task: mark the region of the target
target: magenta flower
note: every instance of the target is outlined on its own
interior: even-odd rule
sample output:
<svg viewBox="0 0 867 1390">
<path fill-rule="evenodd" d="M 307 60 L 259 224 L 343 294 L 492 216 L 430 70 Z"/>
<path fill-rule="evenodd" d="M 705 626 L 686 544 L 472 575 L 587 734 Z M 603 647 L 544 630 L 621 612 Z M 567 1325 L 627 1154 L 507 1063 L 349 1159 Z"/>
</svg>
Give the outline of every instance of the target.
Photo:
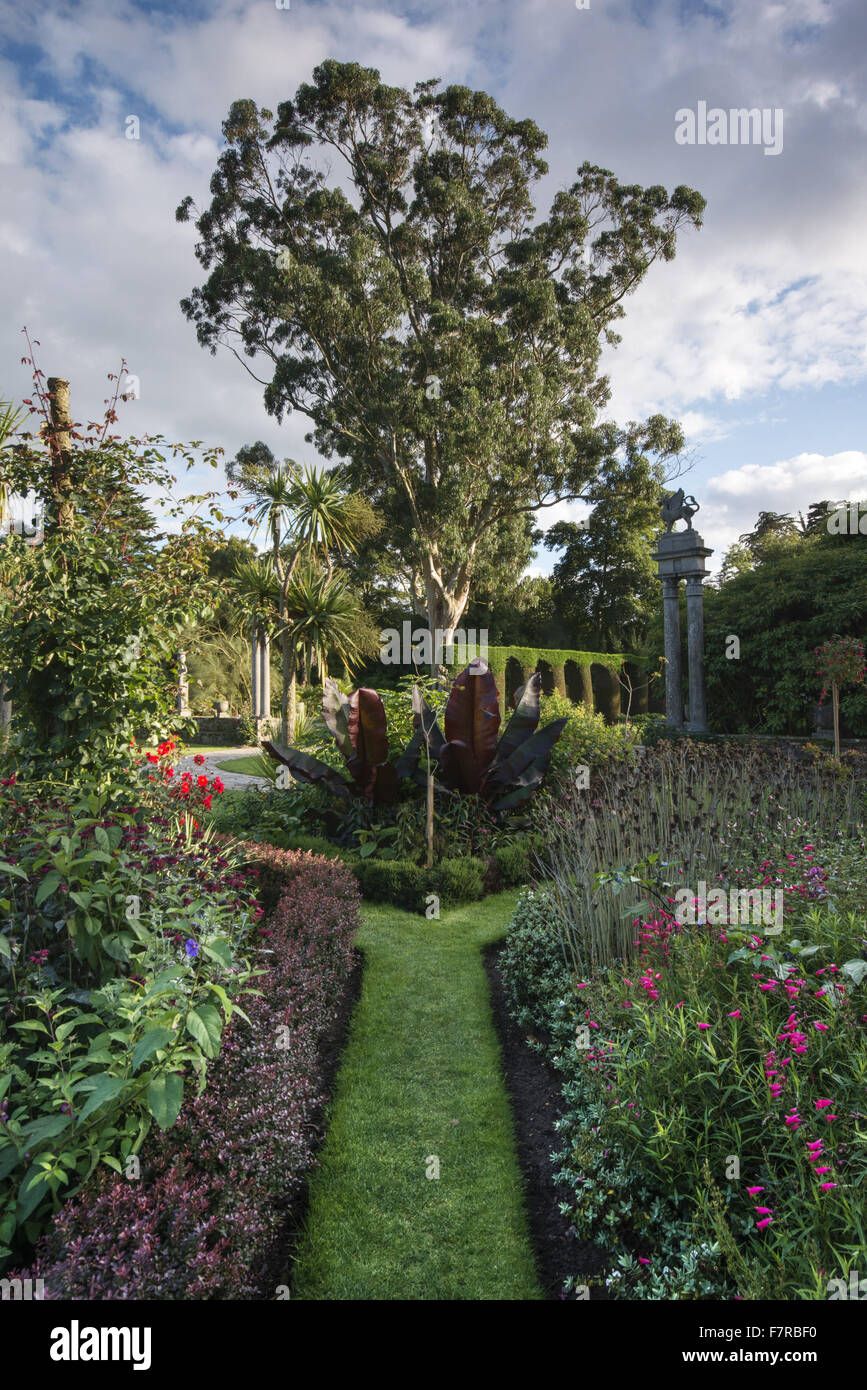
<svg viewBox="0 0 867 1390">
<path fill-rule="evenodd" d="M 820 1190 L 826 1191 L 835 1188 L 837 1184 L 834 1182 L 826 1182 L 821 1184 L 820 1185 Z"/>
<path fill-rule="evenodd" d="M 762 1192 L 764 1188 L 760 1186 L 756 1186 L 747 1188 L 747 1193 L 752 1196 L 756 1195 Z"/>
<path fill-rule="evenodd" d="M 815 1102 L 815 1109 L 820 1110 L 832 1105 L 833 1101 L 829 1099 L 820 1099 Z"/>
<path fill-rule="evenodd" d="M 764 1218 L 761 1220 L 756 1222 L 756 1226 L 758 1230 L 762 1230 L 770 1224 L 772 1223 L 773 1218 L 769 1216 Z"/>
</svg>

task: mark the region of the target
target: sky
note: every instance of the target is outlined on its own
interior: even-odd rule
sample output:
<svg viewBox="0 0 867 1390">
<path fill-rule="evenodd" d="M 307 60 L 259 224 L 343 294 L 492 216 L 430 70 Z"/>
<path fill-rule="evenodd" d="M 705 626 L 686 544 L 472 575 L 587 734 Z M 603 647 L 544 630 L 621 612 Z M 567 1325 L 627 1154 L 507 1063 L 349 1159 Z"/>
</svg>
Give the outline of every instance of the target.
<svg viewBox="0 0 867 1390">
<path fill-rule="evenodd" d="M 713 551 L 711 570 L 762 510 L 796 512 L 821 499 L 867 498 L 867 188 L 865 182 L 867 11 L 865 0 L 492 0 L 337 4 L 312 0 L 180 0 L 59 3 L 37 8 L 0 0 L 0 400 L 30 395 L 22 326 L 39 342 L 38 362 L 46 374 L 69 377 L 75 418 L 96 419 L 122 357 L 138 379 L 139 398 L 121 407 L 122 431 L 220 445 L 230 459 L 241 445 L 263 438 L 278 456 L 316 462 L 304 416 L 278 422 L 266 415 L 259 387 L 227 350 L 213 357 L 199 347 L 178 303 L 204 276 L 194 257 L 195 228 L 175 223 L 174 208 L 187 193 L 206 206 L 209 180 L 222 146 L 221 124 L 232 101 L 246 96 L 274 110 L 327 57 L 376 67 L 388 84 L 408 86 L 431 77 L 489 91 L 510 116 L 531 118 L 547 133 L 549 173 L 534 189 L 539 218 L 585 160 L 611 170 L 621 182 L 691 186 L 708 199 L 703 228 L 682 234 L 674 262 L 652 267 L 619 326 L 623 342 L 603 358 L 613 391 L 605 416 L 622 424 L 659 411 L 682 421 L 692 467 L 680 484 L 701 503 L 695 525 Z M 743 107 L 764 113 L 761 129 L 740 130 L 727 113 Z M 543 523 L 587 513 L 580 504 L 564 504 L 544 512 Z M 222 486 L 222 473 L 201 472 L 184 485 Z M 532 572 L 549 573 L 556 557 L 541 549 Z"/>
</svg>

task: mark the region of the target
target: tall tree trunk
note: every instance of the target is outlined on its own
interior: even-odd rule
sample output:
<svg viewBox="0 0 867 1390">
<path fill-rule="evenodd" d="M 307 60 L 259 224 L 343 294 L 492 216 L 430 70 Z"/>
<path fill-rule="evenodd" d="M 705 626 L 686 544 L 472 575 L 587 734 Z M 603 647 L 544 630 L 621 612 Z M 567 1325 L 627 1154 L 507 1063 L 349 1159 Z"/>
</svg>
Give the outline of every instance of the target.
<svg viewBox="0 0 867 1390">
<path fill-rule="evenodd" d="M 51 428 L 48 441 L 52 462 L 52 488 L 55 506 L 56 523 L 61 531 L 72 525 L 73 507 L 71 497 L 73 486 L 72 476 L 70 392 L 68 380 L 51 377 L 46 382 L 50 403 Z"/>
<path fill-rule="evenodd" d="M 297 709 L 296 653 L 295 644 L 288 633 L 284 632 L 281 638 L 282 658 L 281 738 L 284 745 L 292 746 L 296 737 Z"/>
<path fill-rule="evenodd" d="M 291 643 L 288 702 L 289 744 L 293 745 L 296 739 L 297 723 L 297 711 L 296 660 L 296 652 L 294 643 Z"/>
<path fill-rule="evenodd" d="M 444 686 L 448 679 L 448 668 L 437 660 L 436 642 L 437 632 L 443 634 L 454 631 L 460 624 L 461 619 L 467 607 L 469 598 L 469 589 L 462 593 L 448 592 L 444 593 L 431 580 L 426 586 L 428 622 L 432 645 L 431 675 Z"/>
<path fill-rule="evenodd" d="M 0 681 L 0 748 L 5 744 L 11 722 L 12 710 L 12 703 L 7 697 L 7 692 L 8 688 L 5 681 Z"/>
</svg>

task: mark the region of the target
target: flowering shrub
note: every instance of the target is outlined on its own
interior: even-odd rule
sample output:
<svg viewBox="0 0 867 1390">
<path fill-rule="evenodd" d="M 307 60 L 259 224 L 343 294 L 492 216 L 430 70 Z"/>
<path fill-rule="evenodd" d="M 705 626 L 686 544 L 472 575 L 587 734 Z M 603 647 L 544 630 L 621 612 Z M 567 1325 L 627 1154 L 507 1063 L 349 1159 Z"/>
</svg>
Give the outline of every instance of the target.
<svg viewBox="0 0 867 1390">
<path fill-rule="evenodd" d="M 223 1048 L 203 1094 L 185 1104 L 174 1126 L 156 1142 L 148 1138 L 141 1150 L 141 1179 L 104 1173 L 61 1209 L 27 1277 L 43 1277 L 47 1299 L 249 1299 L 274 1296 L 268 1284 L 285 1219 L 313 1160 L 317 1111 L 324 1100 L 318 1052 L 323 1033 L 334 1019 L 352 963 L 359 897 L 351 874 L 340 864 L 302 854 L 284 855 L 265 846 L 252 846 L 253 855 L 271 892 L 281 882 L 283 889 L 265 926 L 267 972 L 243 1019 L 236 1011 L 224 1033 Z"/>
<path fill-rule="evenodd" d="M 157 797 L 162 793 L 165 805 L 171 810 L 180 810 L 189 814 L 197 808 L 207 811 L 211 809 L 214 795 L 221 796 L 224 790 L 224 784 L 218 776 L 211 779 L 204 773 L 194 774 L 188 770 L 178 775 L 174 766 L 175 755 L 179 747 L 173 739 L 158 744 L 156 753 L 147 752 L 144 758 L 134 759 L 135 765 L 143 769 L 149 786 L 145 790 Z M 204 755 L 195 755 L 194 763 L 201 767 L 205 763 Z"/>
<path fill-rule="evenodd" d="M 825 1298 L 829 1278 L 848 1275 L 863 1253 L 862 1206 L 867 1164 L 862 1138 L 867 1046 L 867 938 L 864 928 L 863 842 L 815 839 L 799 846 L 759 844 L 757 864 L 743 871 L 742 882 L 781 884 L 785 902 L 782 937 L 764 937 L 740 926 L 682 926 L 663 908 L 635 920 L 634 956 L 592 976 L 572 976 L 556 952 L 560 937 L 542 890 L 521 900 L 502 960 L 510 1006 L 524 1029 L 545 1033 L 547 1056 L 564 1077 L 560 1180 L 573 1190 L 569 1205 L 579 1237 L 620 1250 L 606 1281 L 611 1296 L 631 1298 Z"/>
<path fill-rule="evenodd" d="M 15 852 L 0 867 L 0 905 L 5 913 L 0 938 L 0 1266 L 36 1238 L 62 1195 L 102 1163 L 117 1169 L 141 1144 L 151 1124 L 172 1125 L 191 1079 L 204 1086 L 208 1067 L 219 1052 L 221 1033 L 250 977 L 249 948 L 256 943 L 255 923 L 260 914 L 248 877 L 238 871 L 225 847 L 215 851 L 200 834 L 180 840 L 164 825 L 142 826 L 134 806 L 113 812 L 92 792 L 67 801 L 40 795 L 40 787 L 7 781 L 0 802 L 0 826 Z"/>
</svg>

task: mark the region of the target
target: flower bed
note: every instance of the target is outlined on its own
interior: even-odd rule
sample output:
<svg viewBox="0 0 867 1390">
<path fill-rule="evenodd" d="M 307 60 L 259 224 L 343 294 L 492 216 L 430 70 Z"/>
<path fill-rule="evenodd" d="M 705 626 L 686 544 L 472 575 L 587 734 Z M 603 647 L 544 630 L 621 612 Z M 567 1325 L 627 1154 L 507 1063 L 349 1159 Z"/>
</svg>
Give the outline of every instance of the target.
<svg viewBox="0 0 867 1390">
<path fill-rule="evenodd" d="M 357 924 L 358 892 L 351 874 L 339 864 L 301 854 L 276 853 L 267 846 L 249 846 L 249 859 L 261 875 L 263 900 L 273 905 L 262 933 L 266 973 L 257 981 L 262 992 L 245 1001 L 247 1020 L 236 1011 L 223 1033 L 223 1045 L 203 1093 L 183 1107 L 174 1125 L 158 1138 L 148 1136 L 138 1162 L 119 1175 L 105 1172 L 64 1205 L 41 1244 L 33 1268 L 22 1277 L 41 1277 L 48 1299 L 251 1299 L 275 1295 L 266 1282 L 281 1230 L 313 1159 L 316 1114 L 323 1100 L 319 1056 L 320 1038 L 334 1018 L 353 962 L 352 938 Z"/>
<path fill-rule="evenodd" d="M 811 833 L 779 808 L 776 843 L 756 832 L 755 864 L 731 877 L 734 884 L 779 885 L 784 900 L 782 935 L 767 935 L 736 923 L 684 925 L 663 909 L 634 921 L 633 953 L 591 973 L 575 973 L 555 924 L 559 909 L 553 889 L 544 886 L 526 895 L 516 912 L 501 963 L 512 1012 L 564 1079 L 560 1180 L 578 1237 L 608 1252 L 608 1294 L 633 1299 L 751 1298 L 756 1299 L 827 1298 L 834 1279 L 846 1281 L 863 1256 L 863 1195 L 867 1174 L 863 1137 L 867 1060 L 867 948 L 862 839 Z M 578 1269 L 568 1288 L 589 1282 Z"/>
</svg>

